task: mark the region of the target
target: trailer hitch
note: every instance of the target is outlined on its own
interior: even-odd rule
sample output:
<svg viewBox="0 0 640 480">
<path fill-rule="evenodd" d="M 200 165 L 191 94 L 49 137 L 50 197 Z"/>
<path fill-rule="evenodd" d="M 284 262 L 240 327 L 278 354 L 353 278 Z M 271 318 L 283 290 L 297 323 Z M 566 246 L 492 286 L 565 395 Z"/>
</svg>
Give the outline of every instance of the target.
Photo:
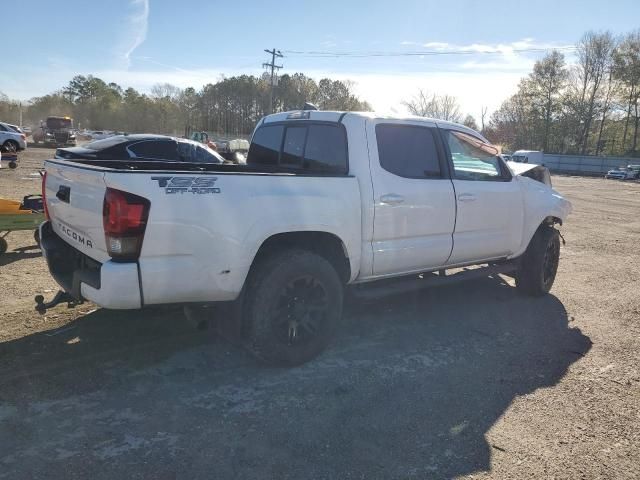
<svg viewBox="0 0 640 480">
<path fill-rule="evenodd" d="M 46 310 L 54 307 L 61 303 L 66 302 L 68 308 L 72 308 L 83 303 L 83 301 L 75 298 L 68 293 L 64 291 L 60 290 L 56 294 L 52 300 L 45 303 L 43 295 L 37 295 L 34 299 L 36 303 L 35 309 L 38 313 L 42 314 L 46 313 Z"/>
</svg>

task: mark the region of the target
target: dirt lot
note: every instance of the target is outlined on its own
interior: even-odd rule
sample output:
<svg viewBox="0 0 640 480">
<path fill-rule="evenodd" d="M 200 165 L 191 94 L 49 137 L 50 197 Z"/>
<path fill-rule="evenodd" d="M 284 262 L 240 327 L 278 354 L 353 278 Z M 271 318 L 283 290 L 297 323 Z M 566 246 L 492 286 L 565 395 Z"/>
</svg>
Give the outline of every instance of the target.
<svg viewBox="0 0 640 480">
<path fill-rule="evenodd" d="M 168 310 L 120 313 L 98 310 L 86 304 L 70 311 L 62 305 L 39 317 L 33 310 L 33 295 L 51 296 L 55 290 L 29 232 L 9 235 L 10 252 L 0 258 L 0 478 L 489 478 L 640 478 L 640 184 L 555 176 L 554 185 L 574 202 L 574 213 L 562 231 L 568 244 L 562 249 L 560 271 L 551 295 L 536 300 L 518 295 L 509 280 L 496 278 L 384 299 L 372 304 L 348 303 L 344 326 L 329 350 L 315 361 L 296 369 L 261 368 L 241 350 L 189 326 L 179 312 Z M 40 189 L 35 172 L 52 150 L 30 149 L 16 171 L 0 170 L 0 196 L 18 199 Z"/>
</svg>

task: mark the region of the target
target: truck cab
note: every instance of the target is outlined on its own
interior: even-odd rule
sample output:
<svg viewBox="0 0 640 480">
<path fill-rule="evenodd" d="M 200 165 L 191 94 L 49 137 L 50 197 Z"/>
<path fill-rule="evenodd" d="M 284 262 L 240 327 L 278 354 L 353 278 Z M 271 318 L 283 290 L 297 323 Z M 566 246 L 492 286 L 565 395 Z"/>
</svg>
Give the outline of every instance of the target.
<svg viewBox="0 0 640 480">
<path fill-rule="evenodd" d="M 525 150 L 518 150 L 511 155 L 510 161 L 518 163 L 524 163 L 543 164 L 543 152 L 539 151 Z"/>
<path fill-rule="evenodd" d="M 50 116 L 40 123 L 40 129 L 36 129 L 31 135 L 35 143 L 43 143 L 47 146 L 76 146 L 76 135 L 73 126 L 73 119 L 68 116 Z"/>
</svg>

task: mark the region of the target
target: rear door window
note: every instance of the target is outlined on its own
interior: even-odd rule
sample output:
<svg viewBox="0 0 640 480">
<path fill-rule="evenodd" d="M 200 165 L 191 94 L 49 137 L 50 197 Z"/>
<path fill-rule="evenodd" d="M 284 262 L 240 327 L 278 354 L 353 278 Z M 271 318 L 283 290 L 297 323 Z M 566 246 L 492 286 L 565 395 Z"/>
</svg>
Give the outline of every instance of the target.
<svg viewBox="0 0 640 480">
<path fill-rule="evenodd" d="M 434 135 L 433 128 L 407 125 L 377 124 L 376 132 L 379 160 L 382 168 L 395 175 L 407 178 L 442 178 L 438 152 Z"/>
<path fill-rule="evenodd" d="M 305 160 L 305 168 L 311 171 L 324 172 L 347 173 L 348 169 L 347 160 L 347 144 L 344 130 L 337 126 L 316 124 L 318 125 L 310 125 L 306 145 L 304 156 Z"/>
</svg>

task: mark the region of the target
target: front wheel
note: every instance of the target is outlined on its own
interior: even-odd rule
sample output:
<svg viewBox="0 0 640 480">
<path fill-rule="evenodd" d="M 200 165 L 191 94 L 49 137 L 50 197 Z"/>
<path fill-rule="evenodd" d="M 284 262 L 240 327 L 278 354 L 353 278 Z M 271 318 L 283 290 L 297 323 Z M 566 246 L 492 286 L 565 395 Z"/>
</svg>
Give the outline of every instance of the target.
<svg viewBox="0 0 640 480">
<path fill-rule="evenodd" d="M 247 286 L 243 315 L 247 334 L 247 347 L 256 357 L 268 363 L 293 366 L 307 362 L 322 352 L 330 341 L 341 319 L 343 300 L 343 285 L 335 269 L 324 257 L 302 250 L 289 250 L 269 257 L 255 266 Z"/>
<path fill-rule="evenodd" d="M 549 225 L 538 229 L 521 259 L 519 268 L 516 275 L 516 285 L 519 290 L 528 295 L 535 296 L 540 296 L 549 292 L 554 282 L 556 275 L 559 262 L 560 244 L 559 231 Z"/>
</svg>

